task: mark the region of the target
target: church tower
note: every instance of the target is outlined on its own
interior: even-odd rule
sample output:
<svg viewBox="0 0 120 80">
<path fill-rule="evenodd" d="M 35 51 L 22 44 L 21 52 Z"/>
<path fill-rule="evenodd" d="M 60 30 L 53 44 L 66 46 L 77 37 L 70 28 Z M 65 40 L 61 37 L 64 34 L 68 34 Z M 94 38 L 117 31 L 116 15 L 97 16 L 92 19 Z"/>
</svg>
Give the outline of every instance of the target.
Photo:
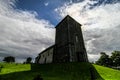
<svg viewBox="0 0 120 80">
<path fill-rule="evenodd" d="M 56 26 L 56 33 L 55 42 L 55 46 L 53 58 L 53 62 L 88 62 L 88 59 L 84 43 L 83 36 L 81 28 L 81 24 L 80 24 L 77 22 L 72 18 L 68 15 Z"/>
<path fill-rule="evenodd" d="M 55 44 L 47 48 L 41 52 L 39 54 L 36 58 L 35 62 L 38 63 L 42 64 L 51 63 L 69 62 L 88 62 L 88 60 L 87 53 L 85 48 L 83 36 L 81 28 L 81 24 L 80 24 L 77 22 L 72 18 L 69 15 L 67 16 L 55 27 L 56 29 L 56 31 Z"/>
</svg>

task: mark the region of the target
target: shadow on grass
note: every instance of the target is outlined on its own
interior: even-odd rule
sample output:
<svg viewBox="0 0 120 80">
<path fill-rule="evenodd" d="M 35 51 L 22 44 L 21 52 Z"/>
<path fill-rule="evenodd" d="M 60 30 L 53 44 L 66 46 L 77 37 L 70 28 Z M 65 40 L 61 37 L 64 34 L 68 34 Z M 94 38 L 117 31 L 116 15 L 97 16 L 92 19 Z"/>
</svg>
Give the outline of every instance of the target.
<svg viewBox="0 0 120 80">
<path fill-rule="evenodd" d="M 16 72 L 2 75 L 0 75 L 0 80 L 33 80 L 33 78 L 37 75 L 41 75 L 43 79 L 44 80 L 104 80 L 99 74 L 95 68 L 89 63 L 85 64 L 87 63 L 58 63 L 54 64 L 31 64 L 31 70 L 29 71 Z"/>
<path fill-rule="evenodd" d="M 27 71 L 22 71 L 20 72 L 16 72 L 2 75 L 0 75 L 0 80 L 33 80 L 33 79 L 36 75 L 41 74 L 39 72 Z"/>
<path fill-rule="evenodd" d="M 101 76 L 97 71 L 93 65 L 92 64 L 90 68 L 89 68 L 91 79 L 92 80 L 104 80 Z"/>
</svg>

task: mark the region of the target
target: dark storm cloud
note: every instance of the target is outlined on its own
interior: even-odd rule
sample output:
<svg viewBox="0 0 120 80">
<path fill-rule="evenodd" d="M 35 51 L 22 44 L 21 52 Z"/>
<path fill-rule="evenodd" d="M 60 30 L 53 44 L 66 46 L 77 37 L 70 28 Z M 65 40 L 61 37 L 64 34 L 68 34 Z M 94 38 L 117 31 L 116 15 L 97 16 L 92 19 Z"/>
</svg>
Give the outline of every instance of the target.
<svg viewBox="0 0 120 80">
<path fill-rule="evenodd" d="M 119 34 L 120 30 L 120 26 L 117 26 L 117 27 L 106 29 L 102 30 L 104 29 L 99 30 L 95 30 L 87 31 L 83 34 L 85 34 L 86 43 L 88 41 L 90 41 L 91 45 L 92 44 L 90 49 L 92 49 L 91 53 L 90 51 L 89 53 L 94 54 L 92 53 L 96 54 L 100 54 L 98 53 L 103 51 L 107 52 L 110 52 L 116 50 L 120 50 L 120 45 L 119 47 L 120 39 L 119 41 L 120 32 Z M 95 35 L 92 35 L 93 34 Z"/>
<path fill-rule="evenodd" d="M 10 56 L 10 54 L 5 52 L 1 52 L 0 50 L 0 57 L 3 57 Z"/>
<path fill-rule="evenodd" d="M 34 45 L 37 45 L 41 43 L 41 44 L 46 45 L 54 44 L 54 42 L 50 39 L 42 38 L 44 39 L 37 39 L 27 40 L 23 40 L 24 43 L 30 43 Z"/>
</svg>

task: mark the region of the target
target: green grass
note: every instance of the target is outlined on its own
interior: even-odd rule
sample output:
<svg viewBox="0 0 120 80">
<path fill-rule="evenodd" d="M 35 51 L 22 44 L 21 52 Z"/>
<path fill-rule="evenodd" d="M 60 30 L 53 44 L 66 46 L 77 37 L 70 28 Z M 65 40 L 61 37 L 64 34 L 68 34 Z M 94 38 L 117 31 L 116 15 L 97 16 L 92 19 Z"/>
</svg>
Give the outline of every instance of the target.
<svg viewBox="0 0 120 80">
<path fill-rule="evenodd" d="M 0 63 L 1 66 L 2 64 L 4 68 L 1 70 L 0 75 L 0 80 L 33 80 L 34 77 L 39 74 L 43 77 L 44 80 L 91 80 L 90 68 L 94 69 L 94 73 L 96 80 L 120 80 L 120 71 L 104 67 L 96 65 L 92 65 L 88 63 L 70 63 L 54 64 L 42 64 L 44 65 L 35 64 L 29 65 L 31 64 L 12 64 L 4 63 Z M 32 65 L 32 69 L 31 67 Z"/>
<path fill-rule="evenodd" d="M 99 74 L 100 74 L 103 79 L 108 80 L 120 80 L 120 70 L 117 70 L 106 67 L 95 65 L 94 66 Z"/>
<path fill-rule="evenodd" d="M 0 73 L 1 75 L 6 74 L 13 73 L 14 72 L 27 71 L 31 69 L 30 65 L 28 64 L 23 65 L 25 64 L 19 64 L 15 63 L 17 64 L 13 63 L 0 63 L 0 66 L 3 66 L 3 68 Z"/>
</svg>

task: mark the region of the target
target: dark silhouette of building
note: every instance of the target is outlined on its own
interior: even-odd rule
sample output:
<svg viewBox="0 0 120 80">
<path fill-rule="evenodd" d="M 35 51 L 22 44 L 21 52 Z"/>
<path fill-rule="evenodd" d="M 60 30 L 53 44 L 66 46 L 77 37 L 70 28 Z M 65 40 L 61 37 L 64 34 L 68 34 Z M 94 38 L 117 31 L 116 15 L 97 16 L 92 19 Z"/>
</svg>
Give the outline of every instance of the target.
<svg viewBox="0 0 120 80">
<path fill-rule="evenodd" d="M 56 32 L 55 45 L 52 46 L 48 48 L 42 52 L 40 53 L 38 57 L 36 57 L 36 61 L 34 62 L 39 63 L 51 63 L 66 62 L 88 62 L 87 52 L 86 51 L 84 43 L 83 36 L 81 28 L 81 24 L 80 24 L 77 22 L 72 18 L 68 15 L 54 28 L 56 28 Z"/>
</svg>

